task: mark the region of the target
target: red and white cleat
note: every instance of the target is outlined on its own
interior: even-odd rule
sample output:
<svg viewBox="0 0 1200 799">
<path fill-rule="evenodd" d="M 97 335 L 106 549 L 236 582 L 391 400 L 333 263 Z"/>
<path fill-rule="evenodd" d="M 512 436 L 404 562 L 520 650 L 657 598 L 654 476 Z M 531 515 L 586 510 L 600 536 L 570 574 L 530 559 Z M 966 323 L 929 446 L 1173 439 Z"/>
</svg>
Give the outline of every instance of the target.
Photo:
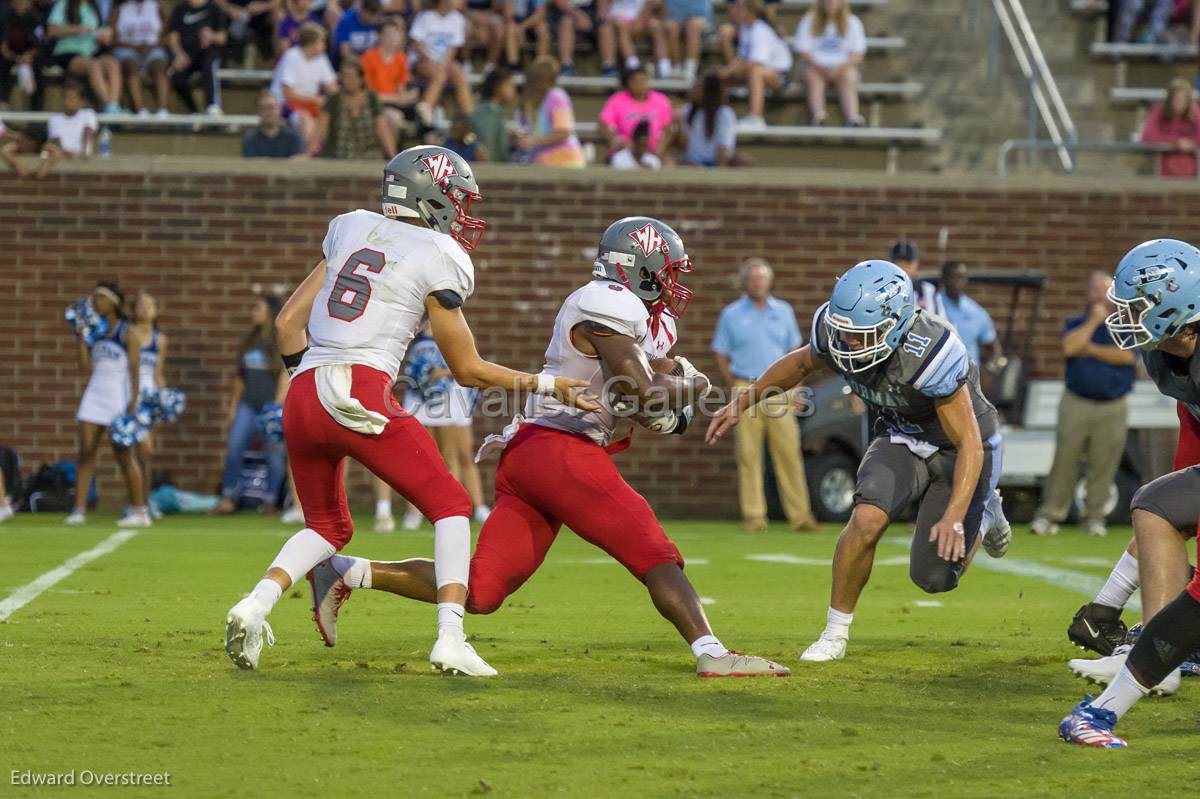
<svg viewBox="0 0 1200 799">
<path fill-rule="evenodd" d="M 725 655 L 718 657 L 702 654 L 697 660 L 696 671 L 699 678 L 747 677 L 789 677 L 791 673 L 787 667 L 761 657 L 742 654 L 730 649 Z"/>
<path fill-rule="evenodd" d="M 311 588 L 313 619 L 327 648 L 335 646 L 337 638 L 337 621 L 340 608 L 350 596 L 352 591 L 332 563 L 332 559 L 326 559 L 314 567 L 306 576 Z"/>
</svg>

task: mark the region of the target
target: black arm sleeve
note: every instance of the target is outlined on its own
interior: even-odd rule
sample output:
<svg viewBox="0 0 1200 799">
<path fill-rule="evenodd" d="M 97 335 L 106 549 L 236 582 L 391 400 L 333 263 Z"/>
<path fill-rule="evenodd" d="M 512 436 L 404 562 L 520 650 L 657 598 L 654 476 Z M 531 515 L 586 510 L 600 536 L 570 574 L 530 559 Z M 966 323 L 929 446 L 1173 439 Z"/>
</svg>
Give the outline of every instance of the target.
<svg viewBox="0 0 1200 799">
<path fill-rule="evenodd" d="M 450 290 L 439 290 L 431 293 L 431 294 L 443 308 L 449 310 L 461 307 L 464 303 L 463 298 L 457 292 Z"/>
</svg>

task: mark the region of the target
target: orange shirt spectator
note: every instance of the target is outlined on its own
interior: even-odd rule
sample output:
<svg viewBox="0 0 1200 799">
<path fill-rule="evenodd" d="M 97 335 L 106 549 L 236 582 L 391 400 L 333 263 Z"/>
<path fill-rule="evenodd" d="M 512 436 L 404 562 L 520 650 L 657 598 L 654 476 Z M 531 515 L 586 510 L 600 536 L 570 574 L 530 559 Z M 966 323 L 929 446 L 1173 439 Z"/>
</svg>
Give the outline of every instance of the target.
<svg viewBox="0 0 1200 799">
<path fill-rule="evenodd" d="M 1200 142 L 1200 112 L 1193 100 L 1192 86 L 1184 79 L 1176 78 L 1170 83 L 1166 100 L 1152 109 L 1148 115 L 1141 134 L 1141 141 L 1149 143 L 1164 143 L 1174 145 L 1174 151 L 1161 153 L 1159 174 L 1164 177 L 1197 178 L 1197 163 L 1196 150 Z"/>
<path fill-rule="evenodd" d="M 391 53 L 390 59 L 386 59 L 378 46 L 365 52 L 361 59 L 365 71 L 367 87 L 378 94 L 393 95 L 409 83 L 410 75 L 407 54 L 401 51 Z"/>
</svg>

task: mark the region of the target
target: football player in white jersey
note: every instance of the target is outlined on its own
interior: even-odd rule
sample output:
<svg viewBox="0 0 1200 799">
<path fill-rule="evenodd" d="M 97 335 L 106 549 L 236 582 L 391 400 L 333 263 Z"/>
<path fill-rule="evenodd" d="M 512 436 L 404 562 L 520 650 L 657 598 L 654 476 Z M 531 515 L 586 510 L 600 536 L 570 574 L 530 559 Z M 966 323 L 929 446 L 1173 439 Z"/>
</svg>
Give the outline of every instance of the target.
<svg viewBox="0 0 1200 799">
<path fill-rule="evenodd" d="M 470 551 L 470 499 L 449 471 L 429 433 L 393 399 L 391 389 L 408 345 L 426 318 L 454 377 L 463 385 L 521 390 L 559 398 L 588 410 L 599 406 L 580 390 L 588 381 L 568 377 L 518 372 L 481 359 L 461 308 L 475 287 L 470 253 L 479 244 L 486 223 L 469 215 L 471 203 L 481 196 L 468 162 L 443 147 L 419 146 L 400 152 L 384 169 L 382 214 L 359 209 L 333 219 L 324 240 L 324 257 L 287 302 L 275 322 L 284 363 L 294 372 L 283 410 L 284 434 L 306 527 L 287 542 L 254 589 L 227 613 L 226 653 L 240 669 L 257 669 L 264 636 L 273 643 L 273 634 L 265 619 L 282 593 L 313 568 L 347 544 L 353 532 L 342 476 L 345 457 L 353 457 L 414 503 L 433 524 L 439 635 L 429 657 L 432 668 L 478 676 L 497 673 L 468 644 L 463 629 Z"/>
<path fill-rule="evenodd" d="M 691 416 L 690 406 L 709 389 L 709 381 L 683 358 L 663 359 L 675 341 L 675 321 L 689 303 L 692 293 L 678 281 L 692 267 L 679 235 L 660 220 L 633 216 L 613 223 L 603 235 L 593 269 L 593 280 L 571 294 L 560 308 L 546 355 L 545 373 L 579 379 L 606 404 L 601 408 L 580 411 L 551 396 L 531 396 L 524 413 L 500 435 L 490 436 L 479 453 L 503 449 L 496 478 L 496 503 L 481 532 L 471 564 L 467 610 L 491 614 L 538 569 L 563 525 L 612 556 L 646 586 L 656 607 L 692 647 L 699 677 L 788 676 L 789 669 L 768 660 L 727 650 L 713 634 L 697 594 L 683 570 L 684 560 L 645 500 L 621 476 L 610 455 L 629 446 L 630 437 L 612 442 L 619 418 L 627 413 L 642 425 L 661 433 L 683 433 Z M 315 617 L 327 644 L 335 638 L 338 609 L 354 588 L 373 588 L 428 602 L 436 601 L 435 565 L 420 559 L 387 563 L 337 555 L 313 570 Z"/>
</svg>

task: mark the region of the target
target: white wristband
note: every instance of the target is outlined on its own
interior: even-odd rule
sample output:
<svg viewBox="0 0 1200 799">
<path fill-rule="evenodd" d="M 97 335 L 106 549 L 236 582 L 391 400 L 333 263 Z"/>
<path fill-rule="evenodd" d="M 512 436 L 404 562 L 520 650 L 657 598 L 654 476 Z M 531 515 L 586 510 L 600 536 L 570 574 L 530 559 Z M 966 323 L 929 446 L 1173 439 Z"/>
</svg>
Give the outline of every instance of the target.
<svg viewBox="0 0 1200 799">
<path fill-rule="evenodd" d="M 555 377 L 545 372 L 542 372 L 537 375 L 537 386 L 534 392 L 541 395 L 549 395 L 553 394 L 555 387 Z"/>
</svg>

